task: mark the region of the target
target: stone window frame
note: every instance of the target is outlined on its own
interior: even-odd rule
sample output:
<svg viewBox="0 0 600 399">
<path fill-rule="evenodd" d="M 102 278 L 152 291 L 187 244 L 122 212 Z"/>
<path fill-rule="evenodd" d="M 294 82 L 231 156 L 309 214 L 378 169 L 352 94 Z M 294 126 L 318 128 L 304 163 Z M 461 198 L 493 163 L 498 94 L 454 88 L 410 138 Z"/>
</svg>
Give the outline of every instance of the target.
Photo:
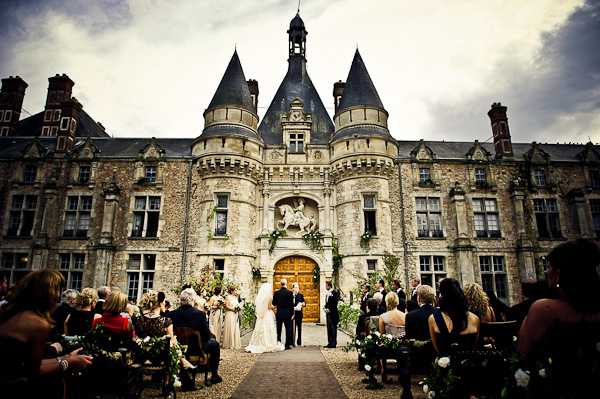
<svg viewBox="0 0 600 399">
<path fill-rule="evenodd" d="M 92 235 L 93 227 L 93 223 L 95 215 L 95 209 L 94 205 L 97 201 L 94 195 L 94 192 L 79 190 L 75 190 L 71 191 L 66 191 L 64 198 L 64 202 L 62 210 L 62 232 L 60 235 L 60 239 L 71 239 L 88 240 Z M 64 234 L 67 220 L 67 213 L 76 211 L 75 227 L 79 226 L 80 212 L 89 212 L 89 222 L 86 236 L 78 236 L 75 229 L 72 236 Z M 91 205 L 89 209 L 79 209 L 81 202 L 81 197 L 92 197 Z M 78 210 L 69 210 L 69 197 L 78 197 Z"/>
<path fill-rule="evenodd" d="M 496 196 L 477 195 L 469 198 L 471 208 L 472 218 L 472 236 L 476 239 L 501 239 L 505 237 L 505 235 L 503 231 L 502 214 L 499 206 L 500 202 Z M 497 216 L 498 230 L 497 229 L 498 235 L 491 235 L 488 226 L 488 221 L 487 214 L 494 214 Z M 484 220 L 486 236 L 479 236 L 478 231 L 476 227 L 475 218 L 476 214 L 484 214 L 485 216 Z M 485 207 L 485 200 L 491 200 L 495 201 L 496 207 L 496 211 L 488 211 Z M 484 211 L 475 211 L 475 201 L 481 201 L 482 199 L 484 202 Z"/>
<path fill-rule="evenodd" d="M 136 191 L 131 193 L 129 200 L 129 207 L 130 211 L 128 217 L 128 223 L 127 227 L 128 239 L 133 240 L 156 240 L 161 238 L 164 223 L 163 212 L 165 203 L 163 194 L 151 191 Z M 142 231 L 142 236 L 133 236 L 133 231 L 136 208 L 135 207 L 137 197 L 146 197 L 146 206 L 144 212 L 147 213 L 149 204 L 149 197 L 156 197 L 160 198 L 160 208 L 158 212 L 158 223 L 157 232 L 155 237 L 145 237 L 148 217 L 145 214 L 144 221 L 144 225 Z"/>
<path fill-rule="evenodd" d="M 418 193 L 413 193 L 413 200 L 415 212 L 415 229 L 414 231 L 416 239 L 444 239 L 447 237 L 444 220 L 444 198 L 440 195 L 430 195 Z M 419 236 L 419 227 L 417 214 L 424 212 L 417 209 L 417 198 L 425 198 L 428 206 L 429 202 L 429 199 L 439 199 L 439 212 L 432 212 L 435 213 L 439 213 L 440 219 L 441 236 L 433 236 L 430 234 L 432 230 L 428 230 L 428 236 Z M 428 227 L 429 225 L 429 216 L 430 212 L 428 209 L 426 212 L 428 219 Z"/>
<path fill-rule="evenodd" d="M 430 285 L 437 294 L 438 285 L 441 280 L 448 277 L 448 267 L 447 256 L 443 255 L 435 254 L 418 254 L 418 274 L 421 284 L 426 284 L 423 279 L 423 275 L 430 276 L 428 285 Z M 442 259 L 442 270 L 435 270 L 435 264 L 434 260 L 439 260 Z M 429 269 L 425 271 L 421 269 L 424 262 L 422 262 L 424 259 L 428 259 Z"/>
<path fill-rule="evenodd" d="M 565 236 L 564 231 L 564 227 L 568 225 L 565 224 L 561 214 L 561 206 L 558 197 L 550 195 L 551 196 L 537 196 L 531 199 L 531 214 L 533 218 L 532 223 L 535 226 L 536 236 L 538 240 L 563 240 Z M 544 212 L 536 211 L 536 201 L 540 200 L 544 200 L 544 206 L 547 210 L 547 204 L 548 200 L 553 200 L 556 204 L 556 212 L 550 212 L 546 211 Z M 537 215 L 535 214 L 544 214 L 548 229 L 549 235 L 547 236 L 541 236 L 538 224 Z M 555 235 L 550 229 L 550 221 L 549 214 L 555 214 L 558 225 L 558 234 Z"/>
<path fill-rule="evenodd" d="M 229 217 L 229 213 L 231 200 L 231 193 L 219 191 L 220 192 L 214 192 L 213 204 L 214 208 L 214 225 L 212 231 L 214 237 L 225 237 L 228 235 L 229 225 L 228 221 Z M 225 220 L 225 230 L 220 232 L 219 228 L 219 215 L 224 215 Z M 224 196 L 226 197 L 226 206 L 220 206 L 219 202 L 219 198 Z"/>
<path fill-rule="evenodd" d="M 548 174 L 546 168 L 540 166 L 536 166 L 532 168 L 531 174 L 531 178 L 534 186 L 540 188 L 546 187 L 548 184 Z"/>
<path fill-rule="evenodd" d="M 3 251 L 0 255 L 0 276 L 5 277 L 8 275 L 8 287 L 10 287 L 17 283 L 17 281 L 31 271 L 31 252 L 26 250 L 21 253 L 20 249 L 13 251 Z M 16 260 L 18 255 L 19 257 L 20 265 L 24 265 L 24 267 L 17 267 L 18 263 Z M 22 274 L 19 278 L 15 279 L 18 274 Z M 23 263 L 23 257 L 25 260 Z M 8 262 L 10 259 L 10 265 Z"/>
<path fill-rule="evenodd" d="M 287 149 L 290 154 L 304 154 L 306 151 L 306 133 L 303 131 L 289 131 L 287 139 Z M 297 137 L 300 135 L 302 137 Z"/>
<path fill-rule="evenodd" d="M 31 162 L 25 162 L 22 167 L 22 173 L 21 180 L 23 184 L 34 184 L 38 181 L 38 177 L 39 167 L 35 163 Z"/>
<path fill-rule="evenodd" d="M 484 276 L 491 276 L 492 290 L 497 297 L 507 303 L 509 302 L 511 290 L 510 281 L 507 262 L 505 254 L 491 253 L 487 253 L 478 255 L 478 259 L 479 283 L 484 289 L 489 288 L 484 282 Z M 506 291 L 506 296 L 504 297 L 499 296 L 496 285 L 496 276 L 504 278 L 505 289 Z M 482 258 L 489 258 L 490 271 L 482 271 Z M 497 259 L 502 259 L 503 271 L 495 270 L 495 268 Z"/>
<path fill-rule="evenodd" d="M 360 192 L 361 209 L 362 213 L 361 224 L 361 232 L 364 233 L 367 231 L 367 222 L 366 218 L 367 216 L 366 212 L 374 212 L 374 221 L 375 225 L 374 232 L 371 232 L 373 237 L 378 237 L 378 206 L 379 200 L 377 192 L 369 191 L 364 192 Z M 373 195 L 374 201 L 374 207 L 365 207 L 365 197 Z"/>
<path fill-rule="evenodd" d="M 58 254 L 58 261 L 59 271 L 63 276 L 65 278 L 66 288 L 71 289 L 75 289 L 79 291 L 83 288 L 83 278 L 88 258 L 85 253 L 77 252 L 62 252 Z"/>
<path fill-rule="evenodd" d="M 374 259 L 372 258 L 370 259 L 366 259 L 366 275 L 368 276 L 374 274 L 376 274 L 378 271 L 378 259 Z M 373 268 L 371 270 L 371 266 L 372 264 Z"/>
<path fill-rule="evenodd" d="M 144 293 L 151 289 L 154 289 L 154 285 L 158 262 L 158 253 L 150 252 L 142 251 L 144 252 L 129 252 L 126 261 L 126 294 L 129 300 L 139 301 Z M 132 266 L 134 256 L 136 259 L 139 255 L 139 266 L 136 268 Z M 152 268 L 149 268 L 148 264 L 150 259 L 153 259 L 152 264 L 153 262 Z M 135 296 L 131 294 L 133 289 L 134 291 Z"/>
<path fill-rule="evenodd" d="M 158 174 L 158 164 L 154 163 L 148 163 L 144 165 L 143 170 L 143 175 L 145 182 L 146 183 L 150 184 L 154 184 L 157 182 Z M 148 172 L 152 170 L 151 174 Z"/>
<path fill-rule="evenodd" d="M 92 181 L 93 171 L 92 165 L 89 163 L 78 163 L 77 168 L 77 180 L 76 180 L 78 184 L 88 184 Z M 86 179 L 82 179 L 82 168 L 86 168 L 88 169 L 87 173 L 87 177 Z"/>
<path fill-rule="evenodd" d="M 16 192 L 12 192 L 9 194 L 10 204 L 6 210 L 6 222 L 4 229 L 4 233 L 5 237 L 16 238 L 29 238 L 34 237 L 36 225 L 36 219 L 38 215 L 38 210 L 40 202 L 38 193 Z M 24 216 L 24 212 L 33 212 L 33 218 L 32 218 L 30 234 L 26 235 L 22 234 Z M 11 226 L 13 223 L 13 213 L 19 212 L 18 226 L 14 235 Z M 18 196 L 22 196 L 23 200 L 20 207 L 14 207 L 14 198 Z M 32 208 L 27 206 L 29 197 L 35 197 L 35 206 Z"/>
</svg>

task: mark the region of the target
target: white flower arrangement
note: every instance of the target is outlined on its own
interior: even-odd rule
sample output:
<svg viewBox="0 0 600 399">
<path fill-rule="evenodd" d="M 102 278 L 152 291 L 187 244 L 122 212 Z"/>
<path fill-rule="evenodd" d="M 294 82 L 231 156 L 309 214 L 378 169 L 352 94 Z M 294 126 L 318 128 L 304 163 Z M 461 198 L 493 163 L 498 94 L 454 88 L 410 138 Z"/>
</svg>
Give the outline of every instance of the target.
<svg viewBox="0 0 600 399">
<path fill-rule="evenodd" d="M 450 363 L 450 358 L 448 357 L 442 357 L 438 359 L 437 363 L 439 367 L 443 368 L 447 368 Z"/>
<path fill-rule="evenodd" d="M 431 399 L 435 398 L 435 394 L 436 395 L 435 391 L 430 391 L 427 395 L 427 399 Z"/>
<path fill-rule="evenodd" d="M 364 369 L 368 372 L 372 370 L 370 369 L 372 369 L 370 365 L 368 365 L 368 364 L 364 366 Z"/>
<path fill-rule="evenodd" d="M 424 393 L 427 394 L 429 392 L 429 388 L 427 384 L 424 384 L 422 388 Z"/>
<path fill-rule="evenodd" d="M 547 375 L 546 372 L 545 368 L 543 368 L 538 371 L 538 375 L 542 378 L 546 378 Z"/>
<path fill-rule="evenodd" d="M 520 368 L 515 372 L 514 376 L 517 386 L 526 388 L 528 386 L 530 378 L 529 373 L 528 371 L 525 371 Z"/>
</svg>

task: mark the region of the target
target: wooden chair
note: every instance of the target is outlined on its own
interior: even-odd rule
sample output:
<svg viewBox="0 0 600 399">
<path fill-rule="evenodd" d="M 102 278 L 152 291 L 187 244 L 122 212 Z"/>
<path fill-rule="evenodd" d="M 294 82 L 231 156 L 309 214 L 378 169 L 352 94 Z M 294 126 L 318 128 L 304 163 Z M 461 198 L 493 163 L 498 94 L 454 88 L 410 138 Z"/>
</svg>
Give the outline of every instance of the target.
<svg viewBox="0 0 600 399">
<path fill-rule="evenodd" d="M 161 349 L 159 356 L 154 359 L 143 359 L 142 368 L 144 375 L 155 376 L 159 376 L 161 383 L 161 391 L 163 398 L 167 399 L 172 392 L 173 395 L 173 399 L 176 399 L 176 391 L 174 387 L 174 381 L 172 381 L 169 371 L 170 353 L 170 336 L 164 336 Z"/>
<path fill-rule="evenodd" d="M 401 399 L 412 398 L 411 387 L 410 358 L 410 349 L 407 344 L 406 346 L 402 346 L 395 350 L 381 349 L 378 351 L 377 356 L 380 361 L 381 367 L 381 373 L 382 383 L 388 383 L 388 376 L 392 374 L 398 375 L 398 380 L 403 389 Z"/>
<path fill-rule="evenodd" d="M 197 367 L 194 373 L 194 380 L 196 372 L 204 372 L 204 385 L 208 385 L 209 355 L 204 350 L 200 333 L 196 330 L 190 327 L 175 327 L 174 332 L 180 344 L 188 347 L 185 354 L 186 359 L 193 365 Z"/>
</svg>

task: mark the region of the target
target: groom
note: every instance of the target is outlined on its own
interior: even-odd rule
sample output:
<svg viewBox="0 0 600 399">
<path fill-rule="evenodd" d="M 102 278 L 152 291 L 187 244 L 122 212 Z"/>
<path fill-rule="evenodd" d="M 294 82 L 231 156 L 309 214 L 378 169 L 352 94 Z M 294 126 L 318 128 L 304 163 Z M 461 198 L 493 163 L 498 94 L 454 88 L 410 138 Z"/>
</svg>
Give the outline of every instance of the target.
<svg viewBox="0 0 600 399">
<path fill-rule="evenodd" d="M 292 318 L 294 310 L 293 292 L 287 289 L 287 279 L 282 279 L 280 283 L 281 287 L 273 296 L 272 304 L 276 307 L 276 321 L 278 342 L 281 342 L 281 338 L 282 324 L 284 324 L 286 332 L 285 349 L 291 349 L 293 343 L 292 336 Z"/>
</svg>

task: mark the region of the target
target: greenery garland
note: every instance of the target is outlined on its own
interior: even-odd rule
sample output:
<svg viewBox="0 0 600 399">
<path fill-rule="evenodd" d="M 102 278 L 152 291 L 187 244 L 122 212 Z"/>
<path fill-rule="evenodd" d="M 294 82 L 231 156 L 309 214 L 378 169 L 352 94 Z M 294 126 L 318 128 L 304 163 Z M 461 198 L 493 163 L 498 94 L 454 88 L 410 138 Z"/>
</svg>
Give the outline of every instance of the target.
<svg viewBox="0 0 600 399">
<path fill-rule="evenodd" d="M 337 273 L 342 264 L 342 256 L 339 251 L 339 247 L 338 240 L 335 236 L 332 236 L 332 261 L 333 273 Z"/>
<path fill-rule="evenodd" d="M 322 252 L 323 250 L 322 240 L 324 236 L 321 232 L 317 231 L 310 231 L 302 236 L 304 243 L 312 250 L 316 252 Z"/>
<path fill-rule="evenodd" d="M 276 246 L 278 240 L 282 237 L 286 235 L 286 234 L 285 230 L 274 229 L 268 236 L 269 244 L 269 253 L 273 253 L 272 252 Z"/>
<path fill-rule="evenodd" d="M 339 322 L 340 327 L 347 331 L 353 332 L 354 331 L 360 315 L 361 313 L 360 309 L 355 308 L 350 304 L 345 303 L 340 301 L 338 304 Z"/>
<path fill-rule="evenodd" d="M 313 276 L 312 274 L 313 283 L 316 284 L 320 281 L 320 268 L 317 264 L 313 270 Z"/>
<path fill-rule="evenodd" d="M 253 303 L 245 302 L 240 316 L 241 318 L 241 325 L 243 329 L 248 329 L 253 328 L 256 318 L 255 306 Z"/>
</svg>

